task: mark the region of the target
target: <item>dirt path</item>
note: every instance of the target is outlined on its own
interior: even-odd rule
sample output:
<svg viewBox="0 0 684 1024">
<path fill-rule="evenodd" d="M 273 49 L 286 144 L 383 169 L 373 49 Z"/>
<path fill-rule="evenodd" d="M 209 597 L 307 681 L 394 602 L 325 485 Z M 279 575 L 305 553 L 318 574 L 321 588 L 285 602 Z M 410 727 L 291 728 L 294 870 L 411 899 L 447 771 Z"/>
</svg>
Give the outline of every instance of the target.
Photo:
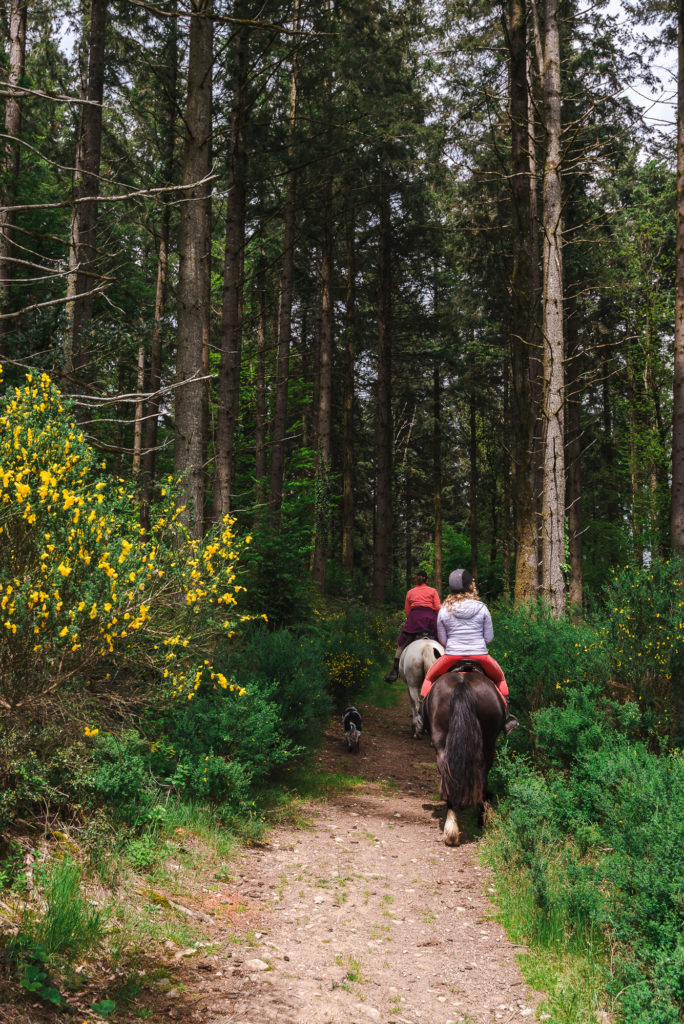
<svg viewBox="0 0 684 1024">
<path fill-rule="evenodd" d="M 440 839 L 442 804 L 437 801 L 438 782 L 432 749 L 426 741 L 412 741 L 408 734 L 408 702 L 393 710 L 365 709 L 361 754 L 355 757 L 346 752 L 341 729 L 329 729 L 319 758 L 324 767 L 360 774 L 367 780 L 364 786 L 302 809 L 309 827 L 275 829 L 262 849 L 245 849 L 238 864 L 239 879 L 229 886 L 253 932 L 249 946 L 237 945 L 229 959 L 215 956 L 188 965 L 181 1005 L 170 1003 L 167 1017 L 210 1024 L 359 1024 L 369 1021 L 429 1024 L 534 1020 L 535 995 L 524 986 L 515 959 L 518 950 L 490 918 L 489 878 L 466 834 L 462 847 L 448 850 Z"/>
</svg>

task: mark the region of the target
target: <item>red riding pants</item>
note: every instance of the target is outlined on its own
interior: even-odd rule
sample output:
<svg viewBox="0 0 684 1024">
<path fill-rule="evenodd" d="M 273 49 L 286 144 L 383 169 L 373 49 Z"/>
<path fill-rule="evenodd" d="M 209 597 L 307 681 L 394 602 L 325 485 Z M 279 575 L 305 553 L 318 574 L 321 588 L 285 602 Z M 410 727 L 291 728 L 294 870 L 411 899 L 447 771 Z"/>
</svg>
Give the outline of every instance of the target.
<svg viewBox="0 0 684 1024">
<path fill-rule="evenodd" d="M 421 689 L 421 696 L 426 697 L 430 690 L 435 679 L 449 671 L 457 662 L 465 660 L 475 662 L 480 665 L 487 676 L 493 681 L 503 698 L 508 698 L 509 691 L 503 671 L 496 661 L 489 655 L 448 655 L 444 654 L 429 668 Z"/>
</svg>

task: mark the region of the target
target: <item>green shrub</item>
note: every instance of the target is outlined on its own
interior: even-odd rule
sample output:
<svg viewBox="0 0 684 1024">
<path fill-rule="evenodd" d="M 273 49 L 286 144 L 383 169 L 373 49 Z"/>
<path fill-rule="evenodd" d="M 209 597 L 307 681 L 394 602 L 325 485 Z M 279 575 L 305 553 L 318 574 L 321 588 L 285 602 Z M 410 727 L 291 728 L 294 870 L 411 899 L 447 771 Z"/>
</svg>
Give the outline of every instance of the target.
<svg viewBox="0 0 684 1024">
<path fill-rule="evenodd" d="M 269 683 L 258 684 L 247 682 L 245 693 L 239 699 L 229 690 L 203 690 L 193 702 L 182 702 L 164 717 L 164 735 L 175 758 L 171 763 L 174 771 L 167 769 L 167 783 L 179 792 L 195 797 L 202 797 L 224 802 L 236 808 L 247 804 L 253 787 L 261 783 L 299 753 L 300 749 L 286 734 L 279 704 L 273 699 Z"/>
<path fill-rule="evenodd" d="M 278 525 L 274 528 L 265 513 L 260 523 L 254 527 L 250 558 L 245 567 L 246 605 L 256 616 L 266 612 L 271 625 L 277 627 L 300 626 L 311 619 L 315 591 L 311 579 L 309 566 L 312 547 L 312 521 L 314 502 L 314 493 L 312 479 L 313 453 L 306 449 L 300 449 L 288 457 L 288 473 L 291 483 L 284 499 Z"/>
<path fill-rule="evenodd" d="M 12 834 L 17 818 L 25 822 L 36 816 L 44 818 L 47 810 L 52 818 L 57 815 L 71 817 L 87 794 L 90 763 L 89 754 L 78 741 L 70 744 L 64 727 L 27 725 L 4 730 L 0 727 L 0 833 Z"/>
<path fill-rule="evenodd" d="M 489 649 L 505 672 L 510 691 L 511 707 L 525 728 L 514 735 L 515 748 L 521 750 L 528 749 L 530 716 L 541 707 L 555 707 L 562 702 L 565 692 L 589 682 L 603 687 L 609 676 L 609 660 L 593 628 L 589 625 L 554 616 L 547 604 L 540 602 L 515 610 L 506 604 L 493 611 L 495 638 Z"/>
<path fill-rule="evenodd" d="M 294 746 L 312 748 L 320 738 L 322 725 L 326 722 L 332 709 L 328 684 L 327 670 L 324 658 L 322 637 L 308 634 L 298 635 L 282 628 L 271 633 L 264 628 L 253 627 L 243 650 L 236 652 L 226 649 L 216 653 L 216 663 L 224 667 L 225 672 L 236 676 L 251 694 L 259 694 L 277 707 L 282 736 Z"/>
<path fill-rule="evenodd" d="M 525 927 L 530 941 L 560 948 L 583 944 L 602 949 L 610 969 L 607 986 L 622 1020 L 629 1024 L 670 1024 L 681 1013 L 684 984 L 681 926 L 684 908 L 681 880 L 684 875 L 684 758 L 680 753 L 656 754 L 634 736 L 640 720 L 635 704 L 621 706 L 602 697 L 595 687 L 566 692 L 560 707 L 538 711 L 532 718 L 536 739 L 535 760 L 548 768 L 543 776 L 528 757 L 500 758 L 497 771 L 507 790 L 492 841 L 498 870 L 509 873 L 530 897 L 530 915 Z"/>
<path fill-rule="evenodd" d="M 93 749 L 94 768 L 90 781 L 91 789 L 97 801 L 103 803 L 114 811 L 117 818 L 132 823 L 144 824 L 157 799 L 159 785 L 152 772 L 151 755 L 151 745 L 141 738 L 136 730 L 125 730 L 119 736 L 109 733 L 100 733 L 95 740 Z"/>
</svg>

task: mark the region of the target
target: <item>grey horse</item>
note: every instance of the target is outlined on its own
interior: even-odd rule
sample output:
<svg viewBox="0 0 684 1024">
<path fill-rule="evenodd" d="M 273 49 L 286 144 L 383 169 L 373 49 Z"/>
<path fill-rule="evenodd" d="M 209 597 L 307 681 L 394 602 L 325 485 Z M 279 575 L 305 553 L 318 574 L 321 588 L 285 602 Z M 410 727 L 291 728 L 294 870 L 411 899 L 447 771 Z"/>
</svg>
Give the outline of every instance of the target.
<svg viewBox="0 0 684 1024">
<path fill-rule="evenodd" d="M 429 669 L 436 660 L 444 654 L 444 648 L 438 641 L 428 638 L 418 638 L 409 643 L 402 651 L 398 668 L 399 678 L 405 682 L 411 704 L 412 716 L 412 733 L 415 738 L 423 733 L 423 721 L 420 711 L 420 690 L 426 674 Z"/>
</svg>

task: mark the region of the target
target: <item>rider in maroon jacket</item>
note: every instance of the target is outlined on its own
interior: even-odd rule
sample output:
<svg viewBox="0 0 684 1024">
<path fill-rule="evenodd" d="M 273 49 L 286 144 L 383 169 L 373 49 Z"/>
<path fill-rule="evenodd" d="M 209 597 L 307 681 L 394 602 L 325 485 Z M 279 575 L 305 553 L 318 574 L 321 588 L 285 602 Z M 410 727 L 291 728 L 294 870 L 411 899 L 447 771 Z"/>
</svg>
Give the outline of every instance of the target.
<svg viewBox="0 0 684 1024">
<path fill-rule="evenodd" d="M 418 634 L 427 633 L 436 637 L 437 621 L 437 613 L 440 608 L 440 599 L 436 590 L 427 585 L 427 573 L 423 570 L 418 570 L 416 586 L 406 593 L 405 606 L 406 621 L 398 637 L 393 667 L 385 677 L 385 681 L 389 683 L 396 681 L 398 677 L 398 667 L 402 649 Z"/>
</svg>

